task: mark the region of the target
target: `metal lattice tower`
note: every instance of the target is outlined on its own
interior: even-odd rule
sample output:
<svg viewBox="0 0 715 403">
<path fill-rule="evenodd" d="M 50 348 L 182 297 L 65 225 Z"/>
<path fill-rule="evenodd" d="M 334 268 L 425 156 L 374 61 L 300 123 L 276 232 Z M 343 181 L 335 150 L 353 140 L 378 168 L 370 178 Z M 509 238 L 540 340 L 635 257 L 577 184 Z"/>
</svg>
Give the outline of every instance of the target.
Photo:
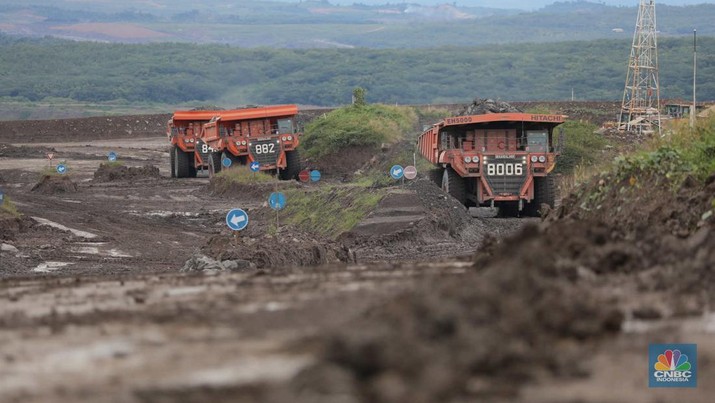
<svg viewBox="0 0 715 403">
<path fill-rule="evenodd" d="M 641 0 L 632 45 L 619 120 L 619 130 L 650 134 L 656 131 L 660 133 L 661 121 L 659 108 L 660 102 L 656 22 L 655 0 Z"/>
</svg>

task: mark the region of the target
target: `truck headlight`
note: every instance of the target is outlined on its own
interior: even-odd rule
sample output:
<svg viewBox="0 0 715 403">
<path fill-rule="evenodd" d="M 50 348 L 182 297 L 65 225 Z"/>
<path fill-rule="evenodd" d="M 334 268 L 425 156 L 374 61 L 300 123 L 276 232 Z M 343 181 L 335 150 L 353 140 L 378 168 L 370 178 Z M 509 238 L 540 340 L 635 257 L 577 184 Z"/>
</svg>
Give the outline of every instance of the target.
<svg viewBox="0 0 715 403">
<path fill-rule="evenodd" d="M 292 136 L 289 136 L 287 137 L 288 141 L 292 141 L 293 137 L 292 139 Z"/>
<path fill-rule="evenodd" d="M 542 163 L 546 162 L 546 160 L 545 156 L 541 155 L 543 156 L 539 156 L 538 159 L 540 163 Z"/>
<path fill-rule="evenodd" d="M 531 156 L 531 161 L 532 163 L 536 163 L 538 161 L 538 157 L 534 155 Z"/>
<path fill-rule="evenodd" d="M 247 144 L 247 143 L 244 139 L 241 143 L 241 145 L 246 146 Z"/>
<path fill-rule="evenodd" d="M 479 161 L 479 157 L 477 156 L 473 156 L 472 158 L 472 162 L 474 163 L 478 163 Z"/>
<path fill-rule="evenodd" d="M 464 158 L 464 162 L 466 163 L 470 163 L 471 161 L 471 157 L 467 156 L 465 157 Z"/>
<path fill-rule="evenodd" d="M 287 141 L 287 137 L 285 136 L 284 136 L 281 138 L 283 142 Z"/>
</svg>

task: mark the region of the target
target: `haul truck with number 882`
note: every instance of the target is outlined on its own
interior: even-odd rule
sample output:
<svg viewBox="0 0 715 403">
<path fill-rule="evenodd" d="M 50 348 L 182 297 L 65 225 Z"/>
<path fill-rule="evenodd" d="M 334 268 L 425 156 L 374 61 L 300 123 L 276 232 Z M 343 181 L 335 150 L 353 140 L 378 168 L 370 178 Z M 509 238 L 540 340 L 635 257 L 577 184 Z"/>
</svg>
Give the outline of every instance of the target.
<svg viewBox="0 0 715 403">
<path fill-rule="evenodd" d="M 446 192 L 467 206 L 484 207 L 499 207 L 502 212 L 516 212 L 537 215 L 543 203 L 554 207 L 555 197 L 555 186 L 552 174 L 559 151 L 554 145 L 554 129 L 564 121 L 564 116 L 522 113 L 490 113 L 492 114 L 450 117 L 433 125 L 422 133 L 418 140 L 418 146 L 422 156 L 437 166 L 432 178 Z M 559 147 L 563 146 L 563 137 L 559 142 Z"/>
<path fill-rule="evenodd" d="M 217 111 L 177 111 L 169 125 L 169 137 L 172 143 L 187 143 L 180 139 L 181 130 L 175 130 L 177 122 L 196 120 L 203 120 L 199 134 L 193 141 L 194 145 L 192 152 L 186 151 L 187 155 L 177 155 L 176 161 L 172 161 L 172 171 L 177 177 L 194 176 L 197 168 L 206 169 L 215 174 L 221 170 L 223 160 L 229 158 L 233 164 L 246 165 L 254 161 L 259 163 L 261 171 L 277 171 L 279 178 L 284 180 L 295 179 L 300 169 L 300 159 L 297 148 L 299 144 L 300 134 L 296 129 L 296 117 L 298 110 L 296 105 L 271 106 Z"/>
</svg>

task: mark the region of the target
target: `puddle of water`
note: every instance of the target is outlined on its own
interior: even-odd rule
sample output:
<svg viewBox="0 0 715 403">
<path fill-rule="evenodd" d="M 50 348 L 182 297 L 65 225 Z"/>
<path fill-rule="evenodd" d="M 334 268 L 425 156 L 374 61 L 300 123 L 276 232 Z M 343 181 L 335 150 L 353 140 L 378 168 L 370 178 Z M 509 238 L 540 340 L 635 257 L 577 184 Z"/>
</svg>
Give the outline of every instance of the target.
<svg viewBox="0 0 715 403">
<path fill-rule="evenodd" d="M 33 272 L 42 273 L 48 273 L 56 271 L 60 269 L 69 265 L 73 264 L 75 263 L 49 261 L 42 263 L 33 269 L 32 270 Z"/>
<path fill-rule="evenodd" d="M 96 234 L 67 227 L 61 224 L 39 217 L 30 217 L 40 224 L 58 229 L 72 233 L 73 235 L 87 239 L 93 239 L 98 237 Z"/>
</svg>

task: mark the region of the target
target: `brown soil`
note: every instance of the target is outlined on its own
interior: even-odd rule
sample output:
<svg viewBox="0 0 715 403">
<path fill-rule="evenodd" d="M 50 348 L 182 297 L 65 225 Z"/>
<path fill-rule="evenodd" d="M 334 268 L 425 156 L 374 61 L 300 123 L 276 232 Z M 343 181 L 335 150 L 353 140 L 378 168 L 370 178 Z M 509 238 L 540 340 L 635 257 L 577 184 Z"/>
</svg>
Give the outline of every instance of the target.
<svg viewBox="0 0 715 403">
<path fill-rule="evenodd" d="M 32 187 L 31 191 L 44 194 L 70 193 L 74 193 L 78 192 L 78 186 L 67 176 L 60 176 L 52 174 L 50 175 L 43 175 L 39 182 Z"/>
<path fill-rule="evenodd" d="M 160 131 L 144 139 L 104 136 L 116 127 L 96 121 L 97 132 L 76 132 L 87 145 L 46 145 L 76 153 L 72 174 L 79 192 L 46 194 L 30 191 L 43 164 L 28 164 L 23 153 L 0 160 L 4 191 L 26 217 L 22 223 L 0 224 L 4 247 L 0 260 L 0 353 L 3 360 L 2 401 L 61 402 L 104 401 L 391 402 L 413 401 L 632 402 L 674 401 L 709 402 L 715 391 L 715 338 L 713 268 L 715 264 L 715 222 L 702 214 L 712 208 L 715 177 L 702 184 L 694 179 L 675 189 L 666 181 L 642 175 L 622 183 L 602 176 L 590 188 L 600 188 L 604 198 L 589 198 L 584 191 L 565 199 L 562 207 L 550 213 L 545 222 L 514 219 L 473 219 L 426 180 L 385 189 L 388 195 L 359 228 L 334 243 L 283 225 L 274 236 L 270 229 L 276 214 L 265 205 L 268 187 L 212 196 L 208 178 L 169 179 L 169 158 Z M 700 381 L 697 389 L 647 389 L 646 353 L 649 343 L 697 342 Z M 100 164 L 95 157 L 110 149 L 121 149 L 122 158 L 136 158 L 159 167 L 163 176 L 150 180 L 90 181 Z M 238 264 L 239 269 L 181 273 L 187 260 L 198 253 Z M 233 239 L 225 224 L 226 211 L 239 206 L 251 214 L 251 227 Z M 21 142 L 42 142 L 52 138 L 46 133 L 31 137 L 38 122 L 28 122 Z M 534 224 L 512 236 L 525 222 Z M 23 129 L 23 121 L 8 124 Z M 357 254 L 357 263 L 344 263 Z"/>
<path fill-rule="evenodd" d="M 212 195 L 227 198 L 245 198 L 245 199 L 266 201 L 270 193 L 277 191 L 281 189 L 296 188 L 302 185 L 294 180 L 285 181 L 257 182 L 238 182 L 219 176 L 211 178 L 207 191 Z"/>
<path fill-rule="evenodd" d="M 152 165 L 146 165 L 142 167 L 129 167 L 122 165 L 101 164 L 99 168 L 94 173 L 94 182 L 101 182 L 124 181 L 130 180 L 155 179 L 160 178 L 160 172 L 158 168 Z"/>
</svg>

